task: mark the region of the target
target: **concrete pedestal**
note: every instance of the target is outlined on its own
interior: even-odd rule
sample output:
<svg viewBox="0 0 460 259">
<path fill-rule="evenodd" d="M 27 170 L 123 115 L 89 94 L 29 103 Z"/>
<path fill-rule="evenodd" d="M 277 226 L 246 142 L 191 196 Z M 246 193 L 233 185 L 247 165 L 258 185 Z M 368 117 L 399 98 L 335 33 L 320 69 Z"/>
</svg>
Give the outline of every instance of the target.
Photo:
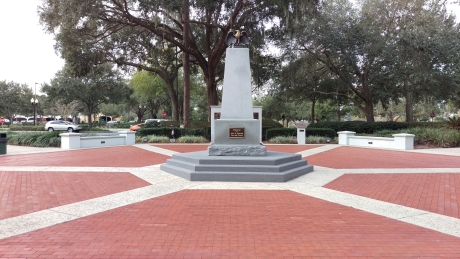
<svg viewBox="0 0 460 259">
<path fill-rule="evenodd" d="M 306 160 L 302 159 L 301 154 L 294 154 L 268 151 L 265 156 L 209 156 L 207 151 L 202 151 L 198 152 L 182 153 L 174 154 L 166 163 L 161 165 L 160 169 L 164 171 L 191 181 L 221 181 L 244 182 L 285 182 L 296 178 L 309 172 L 313 171 L 313 166 L 308 164 Z"/>
</svg>

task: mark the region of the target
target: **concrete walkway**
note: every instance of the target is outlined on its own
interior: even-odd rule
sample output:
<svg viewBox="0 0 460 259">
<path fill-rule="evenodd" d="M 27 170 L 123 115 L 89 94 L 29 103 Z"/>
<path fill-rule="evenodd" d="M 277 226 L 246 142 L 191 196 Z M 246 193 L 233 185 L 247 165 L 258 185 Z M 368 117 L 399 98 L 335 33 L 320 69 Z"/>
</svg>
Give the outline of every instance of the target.
<svg viewBox="0 0 460 259">
<path fill-rule="evenodd" d="M 159 170 L 159 166 L 174 153 L 205 150 L 207 145 L 191 145 L 169 144 L 157 145 L 139 144 L 132 146 L 76 150 L 49 149 L 7 146 L 8 155 L 0 156 L 0 258 L 278 258 L 342 258 L 346 257 L 433 258 L 460 258 L 460 149 L 444 149 L 405 151 L 324 145 L 267 145 L 268 150 L 298 153 L 315 166 L 314 172 L 285 183 L 190 182 Z"/>
</svg>

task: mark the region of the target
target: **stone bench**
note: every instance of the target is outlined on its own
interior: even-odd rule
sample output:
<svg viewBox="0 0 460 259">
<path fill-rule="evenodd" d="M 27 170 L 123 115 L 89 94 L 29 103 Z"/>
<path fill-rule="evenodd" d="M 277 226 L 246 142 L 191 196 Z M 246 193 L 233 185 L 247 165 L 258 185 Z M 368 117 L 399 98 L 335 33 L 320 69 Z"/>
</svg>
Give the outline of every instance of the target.
<svg viewBox="0 0 460 259">
<path fill-rule="evenodd" d="M 135 144 L 135 132 L 127 131 L 121 131 L 117 134 L 113 134 L 108 136 L 95 136 L 81 137 L 83 133 L 64 133 L 60 134 L 61 138 L 61 149 L 75 149 L 84 148 L 101 147 L 112 146 L 131 145 Z"/>
<path fill-rule="evenodd" d="M 393 138 L 387 137 L 381 137 L 359 136 L 355 136 L 356 132 L 348 131 L 342 131 L 338 133 L 339 139 L 338 144 L 340 145 L 361 146 L 370 147 L 385 148 L 403 150 L 414 150 L 414 139 L 415 135 L 411 134 L 404 133 L 396 134 L 392 134 Z"/>
</svg>

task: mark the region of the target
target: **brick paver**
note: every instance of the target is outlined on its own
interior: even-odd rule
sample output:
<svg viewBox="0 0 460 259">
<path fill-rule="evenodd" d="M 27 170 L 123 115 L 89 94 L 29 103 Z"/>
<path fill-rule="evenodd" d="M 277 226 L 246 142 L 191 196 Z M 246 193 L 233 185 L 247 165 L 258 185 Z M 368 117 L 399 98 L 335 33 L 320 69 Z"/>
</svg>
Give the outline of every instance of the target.
<svg viewBox="0 0 460 259">
<path fill-rule="evenodd" d="M 308 157 L 308 163 L 314 165 L 338 169 L 355 168 L 460 168 L 460 157 L 417 153 L 397 151 L 376 149 L 351 147 L 339 147 L 332 150 L 313 155 Z"/>
<path fill-rule="evenodd" d="M 444 174 L 352 174 L 344 175 L 324 186 L 327 188 L 349 193 L 406 206 L 449 216 L 453 217 L 460 218 L 459 208 L 460 206 L 460 174 L 449 174 Z"/>
<path fill-rule="evenodd" d="M 138 148 L 130 146 L 122 146 L 118 147 L 99 148 L 74 150 L 60 152 L 44 153 L 28 154 L 9 156 L 0 156 L 0 164 L 3 166 L 69 166 L 92 167 L 140 167 L 164 163 L 170 157 L 154 153 Z"/>
<path fill-rule="evenodd" d="M 207 149 L 209 145 L 207 143 L 206 145 L 202 144 L 192 145 L 194 144 L 156 144 L 152 146 L 154 146 L 165 149 L 182 153 L 191 152 L 202 151 L 207 150 Z"/>
<path fill-rule="evenodd" d="M 346 258 L 350 257 L 377 258 L 460 258 L 460 239 L 412 225 L 288 191 L 236 191 L 188 190 L 120 208 L 13 237 L 0 240 L 0 258 L 213 258 Z"/>
<path fill-rule="evenodd" d="M 267 150 L 272 151 L 280 152 L 295 153 L 299 152 L 316 148 L 322 146 L 320 145 L 266 145 L 267 149 Z"/>
<path fill-rule="evenodd" d="M 202 151 L 207 150 L 207 149 L 209 145 L 201 145 L 185 144 L 187 145 L 181 144 L 156 144 L 152 146 L 154 146 L 182 153 L 189 152 Z M 268 145 L 270 144 L 266 145 L 268 151 L 284 152 L 291 153 L 295 153 L 315 148 L 322 146 L 320 145 Z"/>
<path fill-rule="evenodd" d="M 0 172 L 0 220 L 63 205 L 129 190 L 150 185 L 147 182 L 129 173 L 112 173 L 90 172 Z"/>
</svg>

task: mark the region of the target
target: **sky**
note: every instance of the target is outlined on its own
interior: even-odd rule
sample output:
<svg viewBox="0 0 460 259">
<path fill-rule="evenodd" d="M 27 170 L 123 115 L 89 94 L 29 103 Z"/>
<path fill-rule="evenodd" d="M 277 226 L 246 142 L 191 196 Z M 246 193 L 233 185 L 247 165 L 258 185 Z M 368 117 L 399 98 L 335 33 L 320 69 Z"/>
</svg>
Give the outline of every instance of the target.
<svg viewBox="0 0 460 259">
<path fill-rule="evenodd" d="M 39 94 L 40 85 L 46 82 L 49 83 L 57 71 L 63 67 L 64 61 L 54 52 L 54 37 L 50 34 L 46 34 L 39 22 L 37 11 L 37 6 L 41 5 L 41 0 L 0 0 L 1 5 L 0 12 L 0 81 L 13 81 L 17 83 L 26 84 L 35 92 L 35 83 L 39 83 L 36 87 Z"/>
<path fill-rule="evenodd" d="M 37 8 L 41 4 L 41 0 L 0 0 L 1 5 L 0 12 L 0 81 L 13 81 L 17 83 L 26 84 L 34 91 L 40 94 L 40 86 L 44 83 L 49 83 L 54 76 L 56 72 L 62 68 L 64 62 L 54 50 L 54 39 L 53 35 L 45 33 L 42 26 L 39 23 Z M 457 5 L 453 5 L 449 8 L 460 17 L 460 7 Z"/>
</svg>

